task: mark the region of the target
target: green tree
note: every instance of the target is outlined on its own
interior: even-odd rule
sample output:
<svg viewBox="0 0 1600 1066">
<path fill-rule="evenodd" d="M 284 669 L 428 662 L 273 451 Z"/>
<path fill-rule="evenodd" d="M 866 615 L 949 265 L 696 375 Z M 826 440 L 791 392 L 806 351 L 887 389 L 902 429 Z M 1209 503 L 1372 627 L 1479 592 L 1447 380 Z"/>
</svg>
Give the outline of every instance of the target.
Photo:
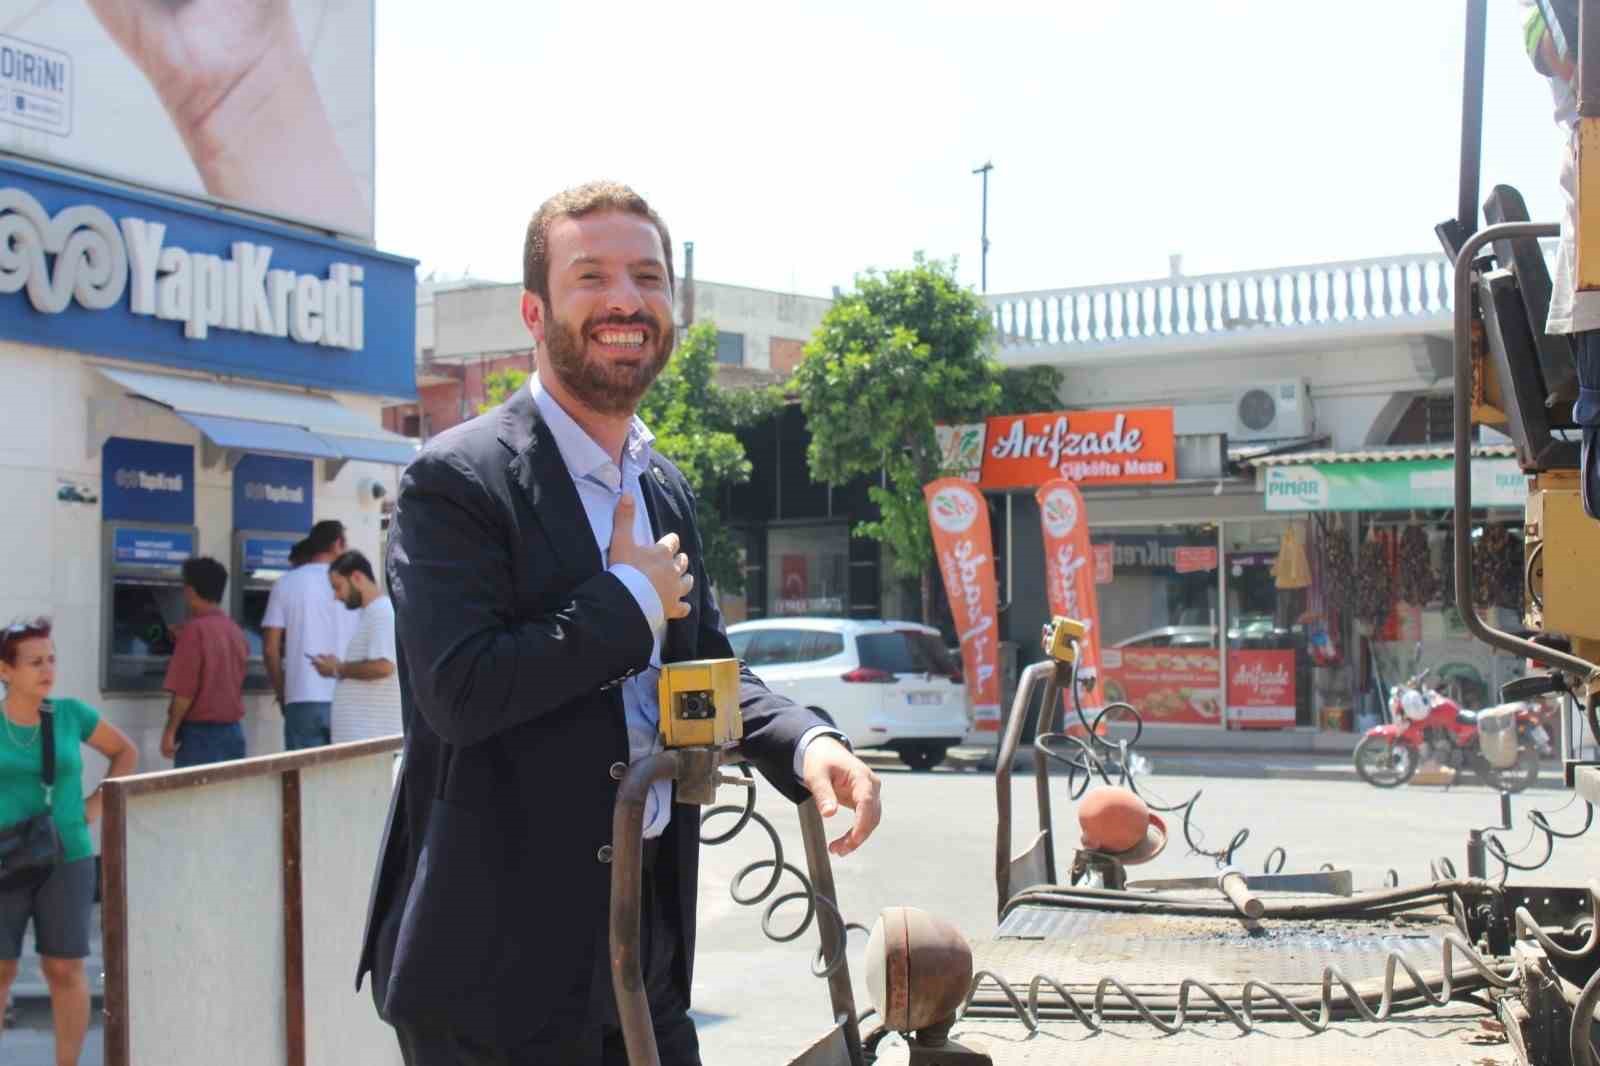
<svg viewBox="0 0 1600 1066">
<path fill-rule="evenodd" d="M 854 535 L 871 537 L 889 546 L 897 575 L 922 578 L 923 618 L 931 614 L 933 548 L 922 490 L 925 484 L 945 474 L 934 424 L 976 421 L 999 411 L 1009 400 L 1037 410 L 1053 408 L 1060 375 L 1050 370 L 1005 374 L 991 353 L 992 324 L 989 310 L 980 296 L 956 282 L 954 264 L 918 257 L 909 269 L 870 272 L 858 278 L 855 291 L 835 301 L 808 345 L 789 387 L 799 397 L 812 437 L 807 457 L 815 480 L 837 485 L 860 476 L 886 474 L 887 488 L 877 484 L 868 490 L 879 511 L 878 520 L 858 523 Z"/>
<path fill-rule="evenodd" d="M 690 326 L 681 337 L 674 357 L 641 402 L 638 414 L 656 436 L 654 447 L 681 469 L 696 493 L 698 522 L 708 575 L 721 590 L 743 592 L 744 573 L 736 544 L 722 512 L 724 489 L 749 480 L 752 464 L 734 430 L 770 416 L 778 408 L 779 396 L 770 390 L 724 390 L 715 380 L 717 330 L 714 322 L 704 321 Z"/>
<path fill-rule="evenodd" d="M 478 413 L 484 413 L 498 406 L 525 384 L 530 372 L 516 368 L 509 368 L 488 373 L 484 379 L 485 401 L 477 406 Z"/>
<path fill-rule="evenodd" d="M 704 547 L 706 572 L 719 590 L 743 592 L 744 576 L 737 546 L 721 512 L 725 488 L 749 480 L 752 465 L 734 430 L 772 415 L 780 401 L 776 393 L 768 390 L 726 390 L 717 384 L 714 376 L 717 329 L 711 321 L 692 325 L 682 336 L 671 361 L 642 400 L 637 414 L 655 435 L 654 448 L 680 468 L 696 493 L 698 525 Z M 485 376 L 486 402 L 478 407 L 484 412 L 503 402 L 527 381 L 528 372 L 509 368 Z"/>
</svg>

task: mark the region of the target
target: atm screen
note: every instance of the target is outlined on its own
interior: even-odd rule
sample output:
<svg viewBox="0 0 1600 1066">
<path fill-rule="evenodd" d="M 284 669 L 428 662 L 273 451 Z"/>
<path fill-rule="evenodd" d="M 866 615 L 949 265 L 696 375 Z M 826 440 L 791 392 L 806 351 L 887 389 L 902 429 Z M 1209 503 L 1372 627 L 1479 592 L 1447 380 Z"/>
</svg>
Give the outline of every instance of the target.
<svg viewBox="0 0 1600 1066">
<path fill-rule="evenodd" d="M 174 627 L 182 623 L 187 614 L 181 584 L 136 578 L 118 578 L 113 581 L 110 649 L 113 689 L 159 687 L 175 643 Z"/>
<path fill-rule="evenodd" d="M 244 631 L 248 645 L 250 659 L 260 659 L 263 655 L 262 623 L 270 595 L 270 588 L 246 588 L 241 595 L 241 617 L 237 620 Z"/>
</svg>

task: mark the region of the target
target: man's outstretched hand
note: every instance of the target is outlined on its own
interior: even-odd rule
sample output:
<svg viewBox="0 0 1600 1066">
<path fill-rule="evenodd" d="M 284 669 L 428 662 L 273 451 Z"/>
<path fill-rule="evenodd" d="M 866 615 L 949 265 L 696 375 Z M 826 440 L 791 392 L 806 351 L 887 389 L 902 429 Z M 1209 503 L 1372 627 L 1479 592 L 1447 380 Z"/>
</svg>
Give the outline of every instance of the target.
<svg viewBox="0 0 1600 1066">
<path fill-rule="evenodd" d="M 873 832 L 881 819 L 880 781 L 877 774 L 834 737 L 820 736 L 811 741 L 805 750 L 803 764 L 803 781 L 811 793 L 822 817 L 831 818 L 841 805 L 855 811 L 855 821 L 848 832 L 830 843 L 829 851 L 842 858 L 857 849 Z"/>
</svg>

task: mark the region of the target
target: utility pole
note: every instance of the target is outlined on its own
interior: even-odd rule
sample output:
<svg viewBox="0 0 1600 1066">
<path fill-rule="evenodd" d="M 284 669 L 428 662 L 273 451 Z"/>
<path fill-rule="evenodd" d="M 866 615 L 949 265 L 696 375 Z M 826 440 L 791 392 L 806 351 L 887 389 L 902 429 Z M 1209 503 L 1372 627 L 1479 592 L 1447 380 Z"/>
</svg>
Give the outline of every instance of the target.
<svg viewBox="0 0 1600 1066">
<path fill-rule="evenodd" d="M 972 172 L 982 176 L 982 215 L 980 272 L 981 274 L 980 291 L 987 292 L 987 257 L 990 245 L 987 235 L 987 216 L 988 184 L 989 172 L 994 168 L 991 160 Z"/>
</svg>

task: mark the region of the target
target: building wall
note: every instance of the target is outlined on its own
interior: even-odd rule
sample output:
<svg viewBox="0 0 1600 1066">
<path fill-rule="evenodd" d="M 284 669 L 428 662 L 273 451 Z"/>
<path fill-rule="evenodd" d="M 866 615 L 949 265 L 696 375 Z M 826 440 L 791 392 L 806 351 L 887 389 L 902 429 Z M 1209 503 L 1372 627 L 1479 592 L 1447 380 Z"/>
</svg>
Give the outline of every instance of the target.
<svg viewBox="0 0 1600 1066">
<path fill-rule="evenodd" d="M 1263 383 L 1302 378 L 1308 380 L 1316 432 L 1331 435 L 1334 448 L 1349 449 L 1387 442 L 1373 438 L 1383 426 L 1385 411 L 1396 393 L 1420 393 L 1447 385 L 1434 358 L 1434 346 L 1423 336 L 1367 342 L 1267 351 L 1244 348 L 1229 352 L 1169 359 L 1146 356 L 1133 365 L 1116 364 L 1066 368 L 1061 397 L 1071 407 L 1174 406 L 1177 433 L 1232 432 L 1236 398 L 1241 390 Z"/>
<path fill-rule="evenodd" d="M 694 286 L 694 322 L 714 321 L 719 331 L 742 334 L 744 338 L 745 366 L 789 372 L 798 362 L 799 348 L 811 338 L 831 304 L 832 300 L 695 280 Z M 679 287 L 679 313 L 681 319 L 683 290 Z"/>
<path fill-rule="evenodd" d="M 63 480 L 89 488 L 102 499 L 100 451 L 89 449 L 88 401 L 119 401 L 122 414 L 113 435 L 191 445 L 196 449 L 195 499 L 198 551 L 232 565 L 232 476 L 225 468 L 204 466 L 199 433 L 160 406 L 127 397 L 77 354 L 0 341 L 0 426 L 0 498 L 8 502 L 6 519 L 0 522 L 0 625 L 19 617 L 47 614 L 55 618 L 59 696 L 85 699 L 134 738 L 145 770 L 170 765 L 158 752 L 167 704 L 165 695 L 103 696 L 99 691 L 102 588 L 101 559 L 101 505 L 58 502 L 55 493 Z M 379 504 L 357 490 L 366 478 L 380 481 L 394 499 L 397 473 L 393 467 L 351 461 L 331 483 L 323 479 L 325 465 L 318 461 L 314 491 L 315 519 L 336 518 L 346 524 L 350 546 L 380 560 L 383 518 Z M 247 694 L 245 726 L 250 755 L 282 750 L 282 716 L 269 695 Z M 337 393 L 338 401 L 376 421 L 380 415 L 378 399 Z"/>
</svg>

